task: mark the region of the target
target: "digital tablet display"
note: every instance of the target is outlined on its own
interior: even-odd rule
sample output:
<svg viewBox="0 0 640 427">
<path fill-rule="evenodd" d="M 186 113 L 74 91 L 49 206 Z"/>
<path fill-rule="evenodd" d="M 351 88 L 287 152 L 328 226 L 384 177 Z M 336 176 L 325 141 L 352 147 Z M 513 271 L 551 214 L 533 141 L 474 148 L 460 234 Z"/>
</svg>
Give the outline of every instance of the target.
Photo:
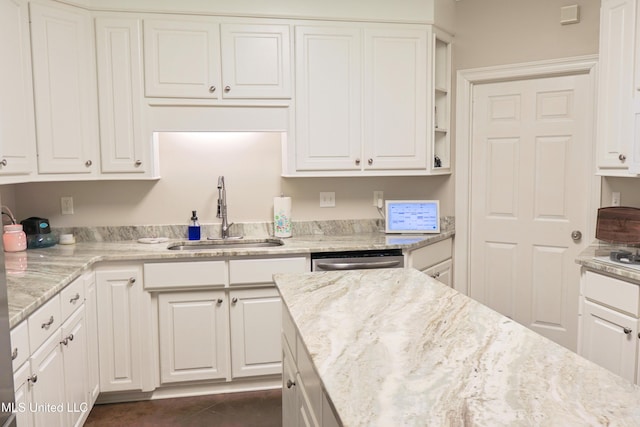
<svg viewBox="0 0 640 427">
<path fill-rule="evenodd" d="M 439 200 L 388 200 L 385 202 L 386 208 L 385 213 L 386 233 L 440 233 L 439 208 Z"/>
</svg>

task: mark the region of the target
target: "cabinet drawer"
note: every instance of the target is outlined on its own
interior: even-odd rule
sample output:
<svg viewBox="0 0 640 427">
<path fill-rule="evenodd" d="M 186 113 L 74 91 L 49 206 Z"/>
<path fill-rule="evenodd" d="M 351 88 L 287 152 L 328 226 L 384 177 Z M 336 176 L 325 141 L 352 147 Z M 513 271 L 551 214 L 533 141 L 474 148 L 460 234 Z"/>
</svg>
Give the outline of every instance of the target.
<svg viewBox="0 0 640 427">
<path fill-rule="evenodd" d="M 11 350 L 13 369 L 14 373 L 30 356 L 29 343 L 28 324 L 25 320 L 12 329 L 10 333 L 11 346 Z"/>
<path fill-rule="evenodd" d="M 29 341 L 30 348 L 34 351 L 59 328 L 62 323 L 61 307 L 60 302 L 60 294 L 59 293 L 28 317 Z"/>
<path fill-rule="evenodd" d="M 269 283 L 273 282 L 272 274 L 279 273 L 298 273 L 307 272 L 311 269 L 306 257 L 298 257 L 296 258 L 262 259 L 240 260 L 231 260 L 229 268 L 230 280 L 230 285 L 239 284 L 248 284 Z"/>
<path fill-rule="evenodd" d="M 69 285 L 60 292 L 61 299 L 62 321 L 66 320 L 74 311 L 84 303 L 85 297 L 84 280 L 83 276 L 76 279 Z"/>
<path fill-rule="evenodd" d="M 415 250 L 410 252 L 410 266 L 419 270 L 424 270 L 430 267 L 443 262 L 452 257 L 452 239 L 450 238 Z"/>
<path fill-rule="evenodd" d="M 638 285 L 595 273 L 587 271 L 585 277 L 584 296 L 590 300 L 599 302 L 617 310 L 625 312 L 637 317 L 640 311 L 639 306 L 640 289 Z"/>
<path fill-rule="evenodd" d="M 226 261 L 190 261 L 188 262 L 154 263 L 148 263 L 144 264 L 144 285 L 145 289 L 158 289 L 173 288 L 196 287 L 223 287 L 227 282 Z"/>
</svg>

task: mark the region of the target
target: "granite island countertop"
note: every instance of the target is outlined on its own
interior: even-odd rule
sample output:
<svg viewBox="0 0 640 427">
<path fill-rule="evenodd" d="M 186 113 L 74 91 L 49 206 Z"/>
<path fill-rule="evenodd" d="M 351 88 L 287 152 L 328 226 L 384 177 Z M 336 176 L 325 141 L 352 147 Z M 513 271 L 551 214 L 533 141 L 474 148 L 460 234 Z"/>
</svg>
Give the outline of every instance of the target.
<svg viewBox="0 0 640 427">
<path fill-rule="evenodd" d="M 344 426 L 441 426 L 446 425 L 531 426 L 640 425 L 640 388 L 456 291 L 413 269 L 378 270 L 274 275 L 275 281 L 283 300 L 310 355 L 325 392 L 332 403 Z"/>
<path fill-rule="evenodd" d="M 383 233 L 352 233 L 325 235 L 302 235 L 284 239 L 282 246 L 259 248 L 220 248 L 191 251 L 175 251 L 167 249 L 168 245 L 185 242 L 184 239 L 172 239 L 167 242 L 152 244 L 142 244 L 134 240 L 99 242 L 80 242 L 73 245 L 57 245 L 49 248 L 33 249 L 18 253 L 5 253 L 5 262 L 7 277 L 10 327 L 15 326 L 84 272 L 92 268 L 94 264 L 102 262 L 191 259 L 218 257 L 267 256 L 290 256 L 315 252 L 400 248 L 404 250 L 413 250 L 452 237 L 455 231 L 451 230 L 437 234 L 427 235 L 388 236 Z M 252 239 L 249 235 L 244 239 Z"/>
</svg>

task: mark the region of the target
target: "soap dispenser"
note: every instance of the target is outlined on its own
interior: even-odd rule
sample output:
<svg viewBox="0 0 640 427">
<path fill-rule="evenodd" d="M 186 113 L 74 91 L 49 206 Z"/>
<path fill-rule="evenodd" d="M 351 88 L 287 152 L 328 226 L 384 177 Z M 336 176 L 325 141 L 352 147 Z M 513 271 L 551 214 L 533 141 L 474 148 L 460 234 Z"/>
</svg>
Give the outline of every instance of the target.
<svg viewBox="0 0 640 427">
<path fill-rule="evenodd" d="M 200 240 L 201 236 L 201 229 L 196 212 L 196 210 L 192 211 L 192 215 L 188 228 L 188 239 L 191 240 Z"/>
</svg>

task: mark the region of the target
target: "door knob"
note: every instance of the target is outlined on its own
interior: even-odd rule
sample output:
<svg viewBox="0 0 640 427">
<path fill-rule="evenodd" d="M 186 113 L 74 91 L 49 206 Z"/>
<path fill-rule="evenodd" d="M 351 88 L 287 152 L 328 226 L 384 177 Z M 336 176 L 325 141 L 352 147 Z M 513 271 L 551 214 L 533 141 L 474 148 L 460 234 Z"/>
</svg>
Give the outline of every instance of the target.
<svg viewBox="0 0 640 427">
<path fill-rule="evenodd" d="M 571 232 L 571 237 L 574 241 L 578 241 L 581 240 L 582 236 L 582 235 L 581 231 L 577 230 L 575 230 Z"/>
</svg>

